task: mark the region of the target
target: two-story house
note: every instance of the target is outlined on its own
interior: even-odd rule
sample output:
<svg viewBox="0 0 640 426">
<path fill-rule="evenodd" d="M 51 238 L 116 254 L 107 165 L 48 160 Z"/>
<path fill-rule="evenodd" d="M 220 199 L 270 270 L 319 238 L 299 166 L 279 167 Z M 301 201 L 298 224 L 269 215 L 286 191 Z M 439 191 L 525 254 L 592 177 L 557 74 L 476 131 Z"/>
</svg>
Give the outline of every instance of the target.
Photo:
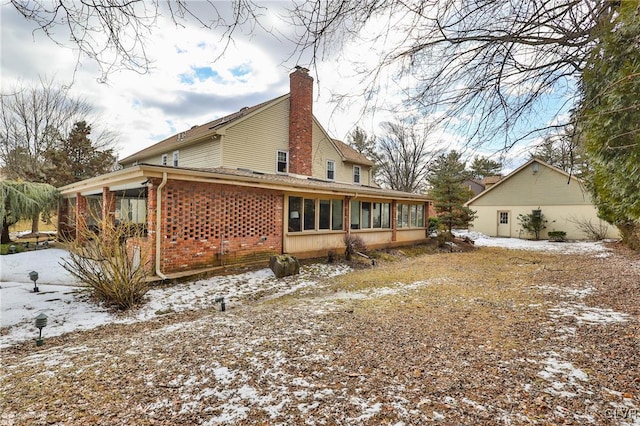
<svg viewBox="0 0 640 426">
<path fill-rule="evenodd" d="M 86 217 L 89 210 L 100 212 L 101 219 L 140 224 L 147 230 L 145 241 L 135 241 L 150 251 L 156 276 L 163 278 L 172 274 L 216 267 L 225 264 L 265 261 L 273 254 L 289 253 L 301 257 L 324 256 L 330 251 L 344 251 L 344 234 L 358 234 L 370 248 L 417 243 L 427 238 L 429 200 L 426 196 L 383 189 L 373 183 L 370 174 L 372 162 L 346 144 L 330 137 L 312 114 L 313 80 L 306 69 L 298 67 L 290 76 L 290 93 L 181 132 L 123 159 L 123 169 L 60 188 L 63 197 L 59 217 L 59 231 L 72 238 L 77 231 L 76 217 Z"/>
</svg>

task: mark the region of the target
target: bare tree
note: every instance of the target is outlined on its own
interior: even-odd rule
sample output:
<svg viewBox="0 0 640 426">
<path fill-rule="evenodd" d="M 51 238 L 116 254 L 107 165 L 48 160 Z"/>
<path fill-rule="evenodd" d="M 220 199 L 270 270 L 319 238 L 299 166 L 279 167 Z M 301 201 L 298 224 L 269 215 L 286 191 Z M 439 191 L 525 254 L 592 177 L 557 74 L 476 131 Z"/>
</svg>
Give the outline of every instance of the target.
<svg viewBox="0 0 640 426">
<path fill-rule="evenodd" d="M 93 108 L 83 99 L 71 96 L 65 87 L 57 87 L 52 80 L 41 79 L 39 84 L 31 86 L 20 85 L 13 88 L 10 92 L 0 94 L 0 164 L 6 178 L 19 179 L 36 182 L 48 182 L 46 174 L 45 153 L 57 147 L 63 139 L 67 137 L 76 122 L 87 120 Z M 106 132 L 96 139 L 96 146 L 105 148 L 114 144 L 113 133 Z"/>
<path fill-rule="evenodd" d="M 148 72 L 153 59 L 148 56 L 147 49 L 149 41 L 148 37 L 155 31 L 161 31 L 157 26 L 158 18 L 166 15 L 175 26 L 182 26 L 188 21 L 194 22 L 201 27 L 222 29 L 221 37 L 227 45 L 233 41 L 233 34 L 246 24 L 252 32 L 260 22 L 260 17 L 267 8 L 251 0 L 235 0 L 231 2 L 172 0 L 164 2 L 160 0 L 109 0 L 93 1 L 59 0 L 55 1 L 39 0 L 11 0 L 11 3 L 21 15 L 35 26 L 34 31 L 42 31 L 47 37 L 60 46 L 71 48 L 78 52 L 78 65 L 84 54 L 100 68 L 99 81 L 105 82 L 112 73 L 119 70 L 129 70 L 143 74 Z"/>
<path fill-rule="evenodd" d="M 449 125 L 466 134 L 470 142 L 477 146 L 500 137 L 505 151 L 521 140 L 564 125 L 552 118 L 575 103 L 579 95 L 574 84 L 580 77 L 594 42 L 595 33 L 601 21 L 608 19 L 619 1 L 605 0 L 480 0 L 446 1 L 421 0 L 410 2 L 391 0 L 364 2 L 353 0 L 318 1 L 301 3 L 294 11 L 296 24 L 306 29 L 300 43 L 300 48 L 312 50 L 315 61 L 330 51 L 338 51 L 347 44 L 354 42 L 361 46 L 376 46 L 380 60 L 374 67 L 363 68 L 361 75 L 366 88 L 361 95 L 368 99 L 378 91 L 383 78 L 394 77 L 397 84 L 406 80 L 407 101 L 426 112 L 437 111 L 450 118 Z M 544 121 L 541 125 L 530 122 L 531 118 Z M 550 97 L 554 99 L 553 105 L 542 101 Z"/>
<path fill-rule="evenodd" d="M 308 55 L 311 66 L 353 42 L 366 50 L 368 46 L 376 47 L 377 64 L 357 64 L 364 87 L 363 93 L 349 93 L 372 100 L 389 78 L 407 95 L 407 101 L 424 113 L 438 111 L 458 131 L 466 134 L 470 144 L 476 146 L 501 139 L 505 150 L 520 140 L 535 136 L 553 127 L 561 128 L 564 123 L 552 120 L 554 116 L 572 106 L 580 95 L 575 89 L 576 81 L 581 77 L 587 58 L 597 39 L 597 30 L 601 23 L 609 20 L 620 0 L 464 0 L 460 1 L 422 0 L 407 2 L 396 0 L 361 1 L 357 0 L 312 0 L 291 3 L 286 14 L 280 17 L 293 28 L 290 37 L 297 47 L 290 55 Z M 221 29 L 228 43 L 240 28 L 251 32 L 258 26 L 275 35 L 275 30 L 261 25 L 271 18 L 266 7 L 250 0 L 191 2 L 184 0 L 164 3 L 159 0 L 122 0 L 87 2 L 60 0 L 55 2 L 10 0 L 18 11 L 53 40 L 86 54 L 100 65 L 103 79 L 116 69 L 125 68 L 145 73 L 149 67 L 146 46 L 159 16 L 166 15 L 178 26 L 193 20 L 203 27 Z M 533 124 L 528 120 L 533 117 L 543 124 Z M 550 96 L 555 100 L 550 104 L 542 101 Z"/>
<path fill-rule="evenodd" d="M 433 151 L 429 149 L 428 140 L 429 128 L 421 128 L 412 120 L 403 120 L 394 122 L 386 122 L 382 125 L 387 133 L 378 140 L 376 155 L 377 176 L 381 185 L 395 190 L 409 192 L 420 192 L 424 186 L 429 162 L 441 151 Z"/>
</svg>

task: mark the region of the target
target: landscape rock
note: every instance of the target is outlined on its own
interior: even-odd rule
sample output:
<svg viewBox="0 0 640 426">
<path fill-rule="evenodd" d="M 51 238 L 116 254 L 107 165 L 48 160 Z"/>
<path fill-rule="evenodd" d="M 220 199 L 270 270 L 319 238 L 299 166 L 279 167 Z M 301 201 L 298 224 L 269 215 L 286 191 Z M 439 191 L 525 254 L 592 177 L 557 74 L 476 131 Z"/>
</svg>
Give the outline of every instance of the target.
<svg viewBox="0 0 640 426">
<path fill-rule="evenodd" d="M 294 256 L 289 255 L 285 254 L 286 255 L 272 256 L 270 258 L 269 267 L 274 273 L 277 278 L 280 278 L 288 276 L 295 275 L 299 274 L 300 269 L 300 265 L 298 259 Z"/>
</svg>

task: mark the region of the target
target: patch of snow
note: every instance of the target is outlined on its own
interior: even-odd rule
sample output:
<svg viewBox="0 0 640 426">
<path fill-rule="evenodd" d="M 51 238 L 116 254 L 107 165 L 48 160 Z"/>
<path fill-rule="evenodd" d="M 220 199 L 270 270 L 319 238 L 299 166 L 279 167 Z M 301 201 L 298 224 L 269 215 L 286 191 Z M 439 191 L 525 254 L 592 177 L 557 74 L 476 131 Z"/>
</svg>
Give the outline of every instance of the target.
<svg viewBox="0 0 640 426">
<path fill-rule="evenodd" d="M 628 314 L 615 311 L 605 308 L 592 307 L 581 304 L 573 303 L 562 303 L 557 307 L 549 309 L 552 318 L 573 317 L 579 325 L 584 324 L 597 324 L 618 323 L 628 321 L 630 317 Z"/>
<path fill-rule="evenodd" d="M 365 421 L 369 419 L 380 412 L 382 407 L 382 404 L 378 402 L 371 405 L 367 400 L 360 398 L 356 397 L 352 397 L 350 402 L 355 405 L 359 406 L 362 410 L 362 414 L 358 417 L 353 419 L 348 419 L 347 423 L 352 424 L 350 423 L 358 424 Z"/>
<path fill-rule="evenodd" d="M 554 242 L 546 240 L 530 240 L 515 238 L 489 237 L 481 233 L 467 230 L 453 230 L 454 236 L 461 238 L 467 237 L 473 241 L 475 246 L 482 247 L 500 247 L 512 249 L 549 252 L 553 253 L 572 254 L 593 254 L 599 257 L 608 257 L 608 249 L 604 246 L 604 242 L 578 241 L 558 242 Z"/>
<path fill-rule="evenodd" d="M 125 315 L 117 315 L 102 306 L 94 304 L 60 264 L 68 257 L 68 252 L 61 249 L 48 249 L 9 255 L 0 256 L 0 327 L 4 329 L 0 341 L 0 349 L 22 342 L 37 339 L 39 330 L 35 327 L 35 319 L 41 312 L 48 316 L 48 324 L 43 330 L 43 338 L 55 336 L 78 330 L 88 330 L 111 323 L 131 323 L 151 319 L 166 313 L 216 307 L 215 298 L 224 297 L 229 307 L 247 297 L 268 292 L 277 297 L 318 284 L 309 277 L 316 276 L 333 277 L 347 273 L 352 269 L 345 264 L 314 264 L 302 266 L 300 275 L 277 279 L 269 268 L 234 275 L 214 277 L 204 280 L 164 287 L 154 287 L 145 295 L 147 302 L 140 308 L 129 312 Z M 34 286 L 28 275 L 35 265 L 39 274 L 37 294 L 32 291 Z M 167 327 L 182 328 L 182 324 L 175 324 Z M 223 316 L 215 320 L 226 321 Z"/>
</svg>

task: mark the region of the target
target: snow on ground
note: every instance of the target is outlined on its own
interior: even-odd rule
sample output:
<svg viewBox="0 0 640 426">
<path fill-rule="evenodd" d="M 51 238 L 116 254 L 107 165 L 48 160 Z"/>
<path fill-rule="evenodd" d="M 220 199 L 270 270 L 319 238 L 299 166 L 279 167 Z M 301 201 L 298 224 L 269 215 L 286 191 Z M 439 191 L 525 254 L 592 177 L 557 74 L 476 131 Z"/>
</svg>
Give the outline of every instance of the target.
<svg viewBox="0 0 640 426">
<path fill-rule="evenodd" d="M 9 327 L 8 333 L 0 337 L 0 349 L 22 341 L 36 338 L 35 317 L 42 313 L 48 316 L 48 323 L 43 332 L 43 336 L 56 336 L 76 330 L 87 330 L 109 323 L 128 323 L 147 320 L 165 313 L 216 307 L 215 299 L 222 296 L 228 306 L 242 299 L 263 291 L 283 295 L 316 284 L 309 276 L 331 277 L 345 273 L 351 269 L 345 265 L 314 264 L 302 267 L 299 276 L 277 279 L 269 268 L 235 275 L 213 277 L 209 279 L 163 287 L 152 288 L 147 294 L 147 302 L 139 309 L 129 314 L 119 315 L 90 301 L 87 295 L 60 264 L 68 253 L 58 248 L 4 256 L 0 256 L 0 308 L 0 328 Z M 35 269 L 39 273 L 38 286 L 40 292 L 33 292 L 34 286 L 27 273 Z"/>
<path fill-rule="evenodd" d="M 489 237 L 478 232 L 463 230 L 454 230 L 453 234 L 458 237 L 462 238 L 467 237 L 474 241 L 475 246 L 498 247 L 535 251 L 540 251 L 569 254 L 581 254 L 585 253 L 598 254 L 602 256 L 607 256 L 607 250 L 603 242 L 578 241 L 556 242 L 545 240 L 538 240 L 538 241 L 515 238 L 507 238 Z"/>
<path fill-rule="evenodd" d="M 222 276 L 166 287 L 154 287 L 147 294 L 147 302 L 141 309 L 126 315 L 118 315 L 91 302 L 76 281 L 60 264 L 68 255 L 65 250 L 52 248 L 10 255 L 0 256 L 0 327 L 9 329 L 0 339 L 0 348 L 36 338 L 38 332 L 34 325 L 35 317 L 42 313 L 48 316 L 48 324 L 43 331 L 43 336 L 55 336 L 76 330 L 87 330 L 109 323 L 128 323 L 147 320 L 164 313 L 215 307 L 214 298 L 224 297 L 227 304 L 238 303 L 241 299 L 261 293 L 284 295 L 317 283 L 310 277 L 339 275 L 349 271 L 348 266 L 318 264 L 303 266 L 300 275 L 279 280 L 267 269 L 227 276 Z M 600 242 L 571 242 L 563 243 L 502 238 L 490 238 L 478 233 L 457 231 L 456 236 L 467 236 L 475 241 L 475 245 L 578 254 L 606 255 L 606 247 Z M 594 315 L 616 316 L 611 313 L 590 311 L 580 306 L 580 314 L 586 322 Z M 29 278 L 29 272 L 34 270 L 39 273 L 38 286 L 41 292 L 33 293 L 34 284 Z M 557 311 L 556 315 L 578 315 L 573 308 L 564 307 Z M 375 297 L 386 291 L 399 291 L 395 289 L 378 289 L 361 297 Z M 414 286 L 421 286 L 427 283 L 419 282 Z"/>
</svg>

